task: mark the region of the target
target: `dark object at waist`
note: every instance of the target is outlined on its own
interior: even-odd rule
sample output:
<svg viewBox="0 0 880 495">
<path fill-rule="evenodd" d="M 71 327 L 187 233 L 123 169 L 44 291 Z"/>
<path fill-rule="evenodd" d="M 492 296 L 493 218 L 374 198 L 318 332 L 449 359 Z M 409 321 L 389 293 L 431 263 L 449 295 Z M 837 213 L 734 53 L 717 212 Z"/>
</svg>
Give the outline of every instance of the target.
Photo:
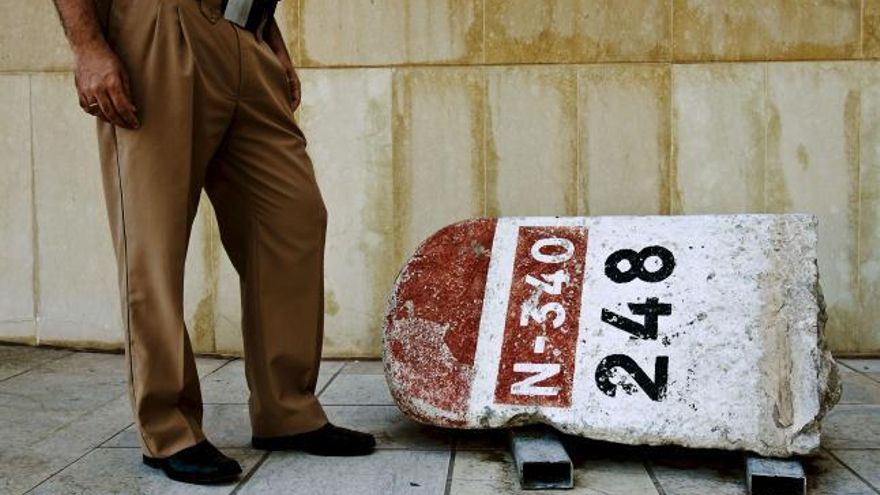
<svg viewBox="0 0 880 495">
<path fill-rule="evenodd" d="M 256 33 L 264 27 L 273 17 L 279 0 L 253 0 L 246 22 L 242 27 L 247 30 Z M 223 0 L 222 5 L 222 9 L 225 14 L 229 0 Z"/>
</svg>

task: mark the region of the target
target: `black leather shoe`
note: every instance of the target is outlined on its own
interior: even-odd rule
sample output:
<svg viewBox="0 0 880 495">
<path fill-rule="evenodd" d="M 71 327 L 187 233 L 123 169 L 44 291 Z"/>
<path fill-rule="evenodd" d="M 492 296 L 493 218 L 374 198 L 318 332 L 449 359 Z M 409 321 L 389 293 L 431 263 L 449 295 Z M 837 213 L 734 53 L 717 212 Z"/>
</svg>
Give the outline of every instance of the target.
<svg viewBox="0 0 880 495">
<path fill-rule="evenodd" d="M 178 452 L 166 458 L 153 458 L 143 455 L 143 463 L 150 467 L 160 469 L 172 480 L 195 484 L 217 484 L 235 481 L 242 472 L 240 465 L 233 459 L 226 456 L 209 442 L 205 440 L 196 445 Z"/>
<path fill-rule="evenodd" d="M 354 456 L 367 455 L 373 452 L 376 444 L 375 439 L 372 435 L 343 428 L 328 423 L 317 430 L 295 435 L 276 437 L 252 437 L 252 446 L 256 449 L 272 451 L 285 451 L 292 450 L 301 451 L 311 454 L 325 456 Z"/>
</svg>

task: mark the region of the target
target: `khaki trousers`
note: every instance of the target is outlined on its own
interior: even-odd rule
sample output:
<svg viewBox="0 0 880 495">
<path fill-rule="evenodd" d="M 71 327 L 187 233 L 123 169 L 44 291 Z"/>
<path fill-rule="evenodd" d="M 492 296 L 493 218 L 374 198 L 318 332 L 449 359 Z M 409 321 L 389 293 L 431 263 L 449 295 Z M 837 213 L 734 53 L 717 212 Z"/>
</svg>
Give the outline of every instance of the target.
<svg viewBox="0 0 880 495">
<path fill-rule="evenodd" d="M 106 36 L 130 73 L 134 103 L 139 108 L 140 130 L 125 130 L 99 121 L 98 128 L 104 188 L 119 270 L 119 279 L 126 338 L 126 361 L 133 412 L 145 454 L 163 458 L 203 440 L 200 386 L 183 314 L 184 261 L 201 190 L 205 189 L 216 211 L 223 245 L 240 277 L 246 378 L 250 390 L 249 409 L 254 436 L 288 435 L 317 429 L 328 421 L 315 395 L 323 332 L 323 255 L 326 227 L 326 211 L 305 146 L 304 136 L 294 121 L 285 72 L 265 42 L 221 18 L 218 0 L 105 0 Z"/>
</svg>

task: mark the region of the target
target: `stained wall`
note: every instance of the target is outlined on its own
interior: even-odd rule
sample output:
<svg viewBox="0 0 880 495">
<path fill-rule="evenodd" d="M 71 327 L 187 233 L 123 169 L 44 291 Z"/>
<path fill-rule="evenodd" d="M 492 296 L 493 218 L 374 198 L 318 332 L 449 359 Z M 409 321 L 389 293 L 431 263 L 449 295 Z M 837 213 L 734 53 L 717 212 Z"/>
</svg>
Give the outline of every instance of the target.
<svg viewBox="0 0 880 495">
<path fill-rule="evenodd" d="M 384 298 L 399 267 L 423 238 L 453 220 L 485 215 L 564 215 L 813 212 L 821 221 L 820 269 L 829 310 L 828 334 L 834 350 L 850 353 L 880 353 L 880 63 L 880 0 L 282 0 L 279 16 L 304 83 L 304 104 L 299 114 L 329 210 L 325 349 L 328 356 L 378 356 Z M 70 57 L 50 0 L 0 0 L 0 193 L 0 340 L 107 348 L 122 347 L 114 263 L 100 183 L 93 123 L 76 106 Z M 210 204 L 203 200 L 190 247 L 185 305 L 191 335 L 198 352 L 240 353 L 238 282 L 220 244 Z"/>
</svg>

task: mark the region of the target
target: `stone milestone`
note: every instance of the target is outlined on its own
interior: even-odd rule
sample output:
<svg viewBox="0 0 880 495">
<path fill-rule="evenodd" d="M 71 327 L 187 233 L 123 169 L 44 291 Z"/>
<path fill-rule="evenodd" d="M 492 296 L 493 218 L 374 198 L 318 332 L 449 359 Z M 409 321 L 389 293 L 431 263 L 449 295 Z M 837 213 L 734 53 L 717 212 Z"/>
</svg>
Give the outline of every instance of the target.
<svg viewBox="0 0 880 495">
<path fill-rule="evenodd" d="M 499 428 L 543 422 L 573 435 L 620 443 L 743 450 L 773 457 L 812 453 L 819 447 L 820 421 L 840 396 L 836 367 L 823 342 L 824 310 L 817 266 L 817 220 L 809 215 L 739 215 L 727 216 L 475 219 L 448 226 L 425 241 L 402 269 L 390 296 L 384 323 L 384 364 L 392 395 L 403 412 L 423 423 L 454 428 Z"/>
</svg>

